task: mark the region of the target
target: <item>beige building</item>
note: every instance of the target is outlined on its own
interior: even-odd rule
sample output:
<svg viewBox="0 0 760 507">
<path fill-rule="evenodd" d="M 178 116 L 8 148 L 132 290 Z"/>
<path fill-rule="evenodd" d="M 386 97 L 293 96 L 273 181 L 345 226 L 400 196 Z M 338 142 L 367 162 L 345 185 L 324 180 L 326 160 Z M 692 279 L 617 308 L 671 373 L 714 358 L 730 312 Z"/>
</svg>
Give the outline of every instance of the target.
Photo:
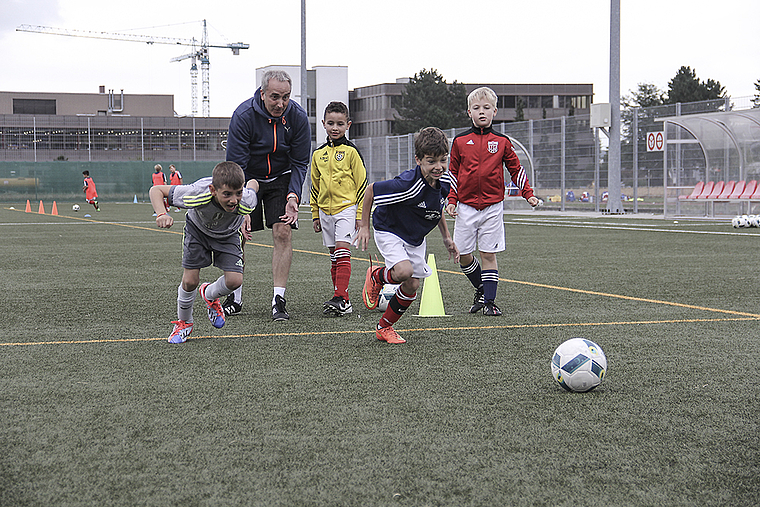
<svg viewBox="0 0 760 507">
<path fill-rule="evenodd" d="M 80 116 L 99 116 L 122 115 L 136 117 L 174 117 L 174 95 L 164 95 L 126 94 L 122 91 L 107 90 L 102 85 L 98 93 L 62 93 L 18 92 L 0 91 L 0 115 L 30 114 L 35 115 Z"/>
</svg>

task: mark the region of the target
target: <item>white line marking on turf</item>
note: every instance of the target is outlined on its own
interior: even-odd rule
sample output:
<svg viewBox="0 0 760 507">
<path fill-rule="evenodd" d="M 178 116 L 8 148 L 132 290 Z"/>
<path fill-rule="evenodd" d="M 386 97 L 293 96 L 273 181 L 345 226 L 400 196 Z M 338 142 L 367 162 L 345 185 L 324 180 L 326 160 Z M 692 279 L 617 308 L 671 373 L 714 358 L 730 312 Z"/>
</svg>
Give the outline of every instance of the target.
<svg viewBox="0 0 760 507">
<path fill-rule="evenodd" d="M 564 222 L 560 223 L 548 223 L 536 221 L 530 221 L 520 222 L 512 220 L 506 220 L 505 224 L 511 223 L 517 225 L 532 225 L 552 227 L 575 228 L 607 229 L 614 230 L 643 231 L 655 232 L 676 233 L 714 235 L 741 236 L 744 237 L 760 237 L 760 234 L 755 233 L 739 232 L 705 231 L 699 231 L 679 229 L 662 229 L 650 227 L 617 226 L 594 224 L 580 224 Z"/>
</svg>

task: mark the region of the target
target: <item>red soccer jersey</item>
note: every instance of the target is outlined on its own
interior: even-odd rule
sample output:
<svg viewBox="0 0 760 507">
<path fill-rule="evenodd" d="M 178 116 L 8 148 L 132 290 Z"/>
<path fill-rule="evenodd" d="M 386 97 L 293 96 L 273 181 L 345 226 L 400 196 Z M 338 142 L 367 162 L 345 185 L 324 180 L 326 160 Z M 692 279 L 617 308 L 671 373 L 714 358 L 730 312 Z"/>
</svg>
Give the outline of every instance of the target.
<svg viewBox="0 0 760 507">
<path fill-rule="evenodd" d="M 533 196 L 533 191 L 529 184 L 527 176 L 513 147 L 506 135 L 495 132 L 491 127 L 482 129 L 474 127 L 454 138 L 452 145 L 449 168 L 452 179 L 452 185 L 447 200 L 451 204 L 463 203 L 480 210 L 504 200 L 505 187 L 504 166 L 509 171 L 511 179 L 520 190 L 522 195 L 526 200 Z"/>
<path fill-rule="evenodd" d="M 87 176 L 84 180 L 84 186 L 86 187 L 85 192 L 85 196 L 88 201 L 97 198 L 97 194 L 96 187 L 92 178 Z"/>
<path fill-rule="evenodd" d="M 180 185 L 181 183 L 182 177 L 180 172 L 179 171 L 175 171 L 171 173 L 170 174 L 170 184 L 173 185 Z"/>
<path fill-rule="evenodd" d="M 164 179 L 164 174 L 161 172 L 154 172 L 152 176 L 153 185 L 155 186 L 158 185 L 162 185 L 166 184 L 165 177 Z"/>
</svg>

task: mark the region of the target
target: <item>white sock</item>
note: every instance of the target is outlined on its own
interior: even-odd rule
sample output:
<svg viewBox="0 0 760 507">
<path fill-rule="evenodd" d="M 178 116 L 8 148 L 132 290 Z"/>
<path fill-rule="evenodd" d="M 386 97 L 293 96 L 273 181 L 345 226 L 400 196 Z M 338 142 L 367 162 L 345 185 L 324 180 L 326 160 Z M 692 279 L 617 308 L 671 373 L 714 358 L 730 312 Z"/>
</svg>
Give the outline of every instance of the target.
<svg viewBox="0 0 760 507">
<path fill-rule="evenodd" d="M 233 291 L 234 296 L 234 300 L 237 304 L 242 302 L 242 285 Z"/>
<path fill-rule="evenodd" d="M 187 323 L 193 323 L 193 307 L 196 294 L 195 290 L 188 292 L 183 290 L 181 283 L 178 288 L 177 305 L 177 312 L 178 320 L 184 321 Z"/>
<path fill-rule="evenodd" d="M 226 285 L 224 274 L 215 281 L 207 286 L 204 292 L 206 299 L 212 301 L 221 297 L 226 296 L 232 292 Z"/>
<path fill-rule="evenodd" d="M 273 307 L 275 303 L 275 299 L 278 295 L 284 298 L 285 291 L 285 287 L 274 287 L 274 294 L 272 302 Z"/>
</svg>

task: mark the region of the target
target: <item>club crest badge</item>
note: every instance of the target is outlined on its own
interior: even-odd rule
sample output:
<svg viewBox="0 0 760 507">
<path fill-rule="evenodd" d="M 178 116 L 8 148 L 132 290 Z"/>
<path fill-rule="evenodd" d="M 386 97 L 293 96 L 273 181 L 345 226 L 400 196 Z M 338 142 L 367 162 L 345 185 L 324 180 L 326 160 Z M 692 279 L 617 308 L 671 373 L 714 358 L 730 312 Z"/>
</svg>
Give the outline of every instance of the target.
<svg viewBox="0 0 760 507">
<path fill-rule="evenodd" d="M 336 152 L 335 157 L 336 161 L 340 162 L 344 158 L 345 154 L 344 152 L 338 151 L 340 152 Z"/>
<path fill-rule="evenodd" d="M 493 154 L 498 152 L 498 141 L 488 141 L 488 147 L 487 145 L 488 152 Z"/>
</svg>

